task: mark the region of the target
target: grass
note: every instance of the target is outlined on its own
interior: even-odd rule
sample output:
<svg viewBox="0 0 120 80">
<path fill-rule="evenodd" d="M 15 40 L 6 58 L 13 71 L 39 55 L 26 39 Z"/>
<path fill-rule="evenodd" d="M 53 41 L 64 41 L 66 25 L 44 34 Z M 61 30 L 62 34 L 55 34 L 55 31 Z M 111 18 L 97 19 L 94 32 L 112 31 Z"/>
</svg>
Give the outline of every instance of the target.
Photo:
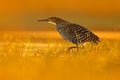
<svg viewBox="0 0 120 80">
<path fill-rule="evenodd" d="M 97 45 L 87 43 L 84 49 L 80 49 L 77 53 L 75 49 L 70 51 L 71 52 L 67 52 L 68 47 L 73 45 L 70 43 L 65 41 L 59 37 L 56 32 L 52 32 L 48 34 L 47 32 L 25 32 L 25 34 L 21 32 L 8 32 L 6 33 L 1 33 L 0 38 L 0 80 L 119 80 L 120 78 L 119 73 L 120 75 L 120 50 L 119 52 L 120 46 L 120 41 L 118 33 L 116 39 L 113 35 L 113 38 L 108 37 L 110 33 L 111 35 L 110 31 L 106 38 L 105 39 L 105 34 L 102 32 L 95 32 L 97 33 L 102 37 L 101 42 Z M 48 38 L 45 37 L 48 36 Z M 104 35 L 103 37 L 101 36 Z"/>
</svg>

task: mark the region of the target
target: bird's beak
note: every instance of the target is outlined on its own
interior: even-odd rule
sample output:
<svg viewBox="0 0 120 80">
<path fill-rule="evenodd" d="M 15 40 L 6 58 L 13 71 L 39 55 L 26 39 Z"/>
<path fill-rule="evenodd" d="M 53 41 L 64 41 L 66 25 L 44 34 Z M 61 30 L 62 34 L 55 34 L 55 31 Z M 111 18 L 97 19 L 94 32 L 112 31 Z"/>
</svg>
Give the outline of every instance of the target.
<svg viewBox="0 0 120 80">
<path fill-rule="evenodd" d="M 50 20 L 46 19 L 41 19 L 43 20 L 36 20 L 39 22 L 48 22 Z"/>
</svg>

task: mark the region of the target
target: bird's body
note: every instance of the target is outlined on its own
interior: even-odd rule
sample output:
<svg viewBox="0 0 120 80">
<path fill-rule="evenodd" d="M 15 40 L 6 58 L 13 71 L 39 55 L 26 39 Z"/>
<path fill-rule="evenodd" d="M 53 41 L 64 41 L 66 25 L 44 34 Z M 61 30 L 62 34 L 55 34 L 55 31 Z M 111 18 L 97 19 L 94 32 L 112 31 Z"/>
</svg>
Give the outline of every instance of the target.
<svg viewBox="0 0 120 80">
<path fill-rule="evenodd" d="M 61 25 L 63 24 L 59 25 L 61 24 L 57 25 L 57 27 L 56 27 L 58 31 L 62 36 L 64 39 L 69 41 L 75 44 L 84 44 L 85 42 L 98 43 L 99 42 L 99 38 L 97 36 L 87 29 L 86 28 L 76 24 L 68 23 L 70 24 Z"/>
<path fill-rule="evenodd" d="M 54 17 L 51 17 L 48 19 L 40 20 L 38 21 L 47 21 L 48 20 L 48 22 L 50 22 L 51 24 L 51 22 L 56 25 L 56 28 L 57 30 L 64 39 L 69 41 L 77 45 L 78 48 L 78 44 L 84 44 L 86 42 L 96 43 L 96 45 L 99 41 L 100 43 L 99 37 L 90 31 L 86 28 L 82 26 L 77 24 L 71 23 L 62 19 Z"/>
</svg>

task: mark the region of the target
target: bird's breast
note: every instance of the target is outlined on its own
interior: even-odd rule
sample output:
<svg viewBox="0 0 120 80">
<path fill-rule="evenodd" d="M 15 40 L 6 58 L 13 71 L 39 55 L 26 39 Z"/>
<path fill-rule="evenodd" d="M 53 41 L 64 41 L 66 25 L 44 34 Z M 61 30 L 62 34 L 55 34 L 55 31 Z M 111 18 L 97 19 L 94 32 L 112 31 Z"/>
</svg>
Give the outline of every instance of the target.
<svg viewBox="0 0 120 80">
<path fill-rule="evenodd" d="M 67 29 L 63 28 L 58 28 L 57 30 L 63 38 L 67 40 L 68 39 L 67 36 L 67 32 L 68 34 Z"/>
<path fill-rule="evenodd" d="M 62 28 L 57 28 L 58 31 L 62 37 L 66 40 L 71 41 L 69 42 L 74 42 L 73 39 L 73 37 L 75 41 L 75 37 L 76 37 L 73 30 L 72 30 L 68 27 L 64 27 Z"/>
</svg>

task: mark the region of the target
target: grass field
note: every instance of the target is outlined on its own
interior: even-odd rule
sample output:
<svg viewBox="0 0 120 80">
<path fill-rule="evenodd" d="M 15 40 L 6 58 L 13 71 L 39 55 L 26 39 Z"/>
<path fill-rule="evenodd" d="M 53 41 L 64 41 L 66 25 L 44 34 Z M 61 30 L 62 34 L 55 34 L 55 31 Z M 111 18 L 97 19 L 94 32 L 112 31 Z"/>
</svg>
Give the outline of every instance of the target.
<svg viewBox="0 0 120 80">
<path fill-rule="evenodd" d="M 86 44 L 84 49 L 80 49 L 77 53 L 75 49 L 68 52 L 67 49 L 68 47 L 74 45 L 62 39 L 58 33 L 54 31 L 46 31 L 32 32 L 28 31 L 30 32 L 0 32 L 0 80 L 120 80 L 120 32 L 107 32 L 95 31 L 95 33 L 99 35 L 101 39 L 101 42 L 97 45 L 92 44 L 88 43 Z"/>
</svg>

